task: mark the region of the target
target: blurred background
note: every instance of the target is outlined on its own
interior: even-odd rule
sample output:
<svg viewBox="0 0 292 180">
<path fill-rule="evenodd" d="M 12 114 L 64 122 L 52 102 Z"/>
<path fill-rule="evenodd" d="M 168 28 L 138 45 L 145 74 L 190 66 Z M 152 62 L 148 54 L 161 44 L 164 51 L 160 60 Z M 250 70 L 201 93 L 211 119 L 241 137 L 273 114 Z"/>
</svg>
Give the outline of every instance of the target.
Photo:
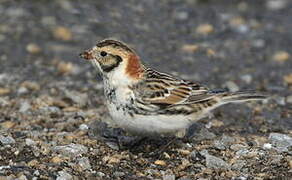
<svg viewBox="0 0 292 180">
<path fill-rule="evenodd" d="M 265 105 L 228 105 L 215 112 L 216 122 L 220 122 L 214 131 L 219 134 L 231 132 L 266 136 L 271 132 L 291 133 L 292 123 L 292 20 L 292 1 L 288 0 L 176 0 L 126 0 L 19 0 L 0 0 L 0 120 L 1 132 L 7 133 L 16 139 L 23 136 L 37 138 L 42 136 L 44 141 L 54 140 L 54 134 L 63 132 L 76 134 L 82 124 L 86 126 L 97 119 L 110 121 L 104 106 L 102 83 L 95 70 L 89 63 L 82 60 L 77 56 L 80 52 L 93 46 L 97 41 L 111 37 L 124 41 L 134 48 L 146 64 L 160 71 L 178 75 L 185 79 L 201 83 L 211 88 L 226 88 L 231 91 L 244 90 L 255 90 L 267 93 L 273 97 L 270 103 Z M 30 134 L 36 131 L 43 134 Z"/>
<path fill-rule="evenodd" d="M 187 0 L 183 1 L 171 0 L 153 1 L 155 0 L 139 1 L 131 0 L 127 1 L 101 0 L 97 1 L 61 0 L 24 1 L 0 0 L 0 16 L 1 72 L 8 72 L 15 76 L 21 76 L 27 79 L 36 79 L 41 78 L 43 81 L 56 73 L 55 64 L 60 62 L 69 63 L 78 68 L 79 73 L 75 72 L 70 78 L 77 79 L 86 76 L 86 72 L 94 70 L 86 68 L 90 66 L 79 59 L 77 55 L 84 49 L 91 47 L 99 40 L 110 37 L 119 39 L 131 45 L 136 50 L 146 63 L 162 71 L 176 72 L 186 76 L 190 79 L 219 87 L 224 86 L 224 82 L 233 81 L 242 88 L 247 89 L 264 88 L 269 91 L 278 90 L 287 95 L 288 86 L 283 77 L 291 73 L 292 65 L 291 61 L 292 27 L 291 18 L 292 4 L 289 0 L 237 1 L 222 0 L 218 1 L 212 0 Z M 45 77 L 41 73 L 46 73 Z"/>
<path fill-rule="evenodd" d="M 171 0 L 156 1 L 152 0 L 138 1 L 133 0 L 125 1 L 82 1 L 76 0 L 24 1 L 0 0 L 0 73 L 0 95 L 5 96 L 35 97 L 41 94 L 48 94 L 49 88 L 55 88 L 52 93 L 58 93 L 58 89 L 70 87 L 79 91 L 95 92 L 102 87 L 101 82 L 96 80 L 98 76 L 90 64 L 80 59 L 77 55 L 84 50 L 93 46 L 96 42 L 105 38 L 112 37 L 124 41 L 134 48 L 146 64 L 164 72 L 168 72 L 200 83 L 212 88 L 226 88 L 231 91 L 244 90 L 255 90 L 267 92 L 276 97 L 278 104 L 291 107 L 292 62 L 291 58 L 292 46 L 292 25 L 291 21 L 292 9 L 292 2 L 285 0 L 244 1 L 214 0 L 187 0 L 183 1 Z M 37 92 L 31 86 L 36 86 Z"/>
</svg>

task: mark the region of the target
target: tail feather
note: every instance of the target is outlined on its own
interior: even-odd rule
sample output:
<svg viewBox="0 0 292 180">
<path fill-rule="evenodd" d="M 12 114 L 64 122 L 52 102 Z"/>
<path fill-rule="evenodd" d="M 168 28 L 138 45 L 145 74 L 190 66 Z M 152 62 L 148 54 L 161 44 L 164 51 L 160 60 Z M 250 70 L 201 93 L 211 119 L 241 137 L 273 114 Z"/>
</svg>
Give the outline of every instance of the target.
<svg viewBox="0 0 292 180">
<path fill-rule="evenodd" d="M 212 91 L 214 99 L 213 100 L 215 99 L 215 103 L 211 103 L 212 105 L 207 108 L 203 112 L 200 116 L 197 116 L 197 119 L 199 119 L 205 116 L 206 116 L 207 113 L 223 105 L 230 103 L 239 103 L 249 101 L 260 100 L 264 100 L 268 98 L 268 96 L 254 92 L 249 91 L 241 92 L 237 92 L 231 93 L 233 92 L 219 91 L 215 91 L 217 92 Z M 212 102 L 212 99 L 211 100 Z"/>
<path fill-rule="evenodd" d="M 251 101 L 258 100 L 262 100 L 267 99 L 267 96 L 262 94 L 260 94 L 253 92 L 236 92 L 232 93 L 227 93 L 223 95 L 221 101 L 222 103 L 239 102 Z"/>
</svg>

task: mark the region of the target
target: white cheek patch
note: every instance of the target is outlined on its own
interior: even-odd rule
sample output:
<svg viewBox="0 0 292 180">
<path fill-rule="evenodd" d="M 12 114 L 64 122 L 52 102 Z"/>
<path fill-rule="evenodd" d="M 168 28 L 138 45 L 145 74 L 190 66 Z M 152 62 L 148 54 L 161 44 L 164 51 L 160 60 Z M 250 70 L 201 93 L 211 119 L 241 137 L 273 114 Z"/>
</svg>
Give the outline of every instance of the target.
<svg viewBox="0 0 292 180">
<path fill-rule="evenodd" d="M 98 62 L 94 59 L 89 61 L 91 62 L 91 64 L 100 72 L 102 72 L 102 70 Z"/>
</svg>

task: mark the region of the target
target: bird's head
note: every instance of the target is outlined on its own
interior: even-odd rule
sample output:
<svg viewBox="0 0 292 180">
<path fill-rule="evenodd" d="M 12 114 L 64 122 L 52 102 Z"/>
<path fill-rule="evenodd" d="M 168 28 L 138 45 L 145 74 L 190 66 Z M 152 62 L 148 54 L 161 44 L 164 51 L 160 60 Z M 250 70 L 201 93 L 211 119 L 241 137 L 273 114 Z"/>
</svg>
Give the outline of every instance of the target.
<svg viewBox="0 0 292 180">
<path fill-rule="evenodd" d="M 105 76 L 113 76 L 113 74 L 120 76 L 127 76 L 127 78 L 138 79 L 142 77 L 144 70 L 144 68 L 137 54 L 129 47 L 125 44 L 119 41 L 110 39 L 106 39 L 97 43 L 94 47 L 81 53 L 80 57 L 84 59 L 92 62 L 94 66 L 98 68 L 101 73 Z"/>
</svg>

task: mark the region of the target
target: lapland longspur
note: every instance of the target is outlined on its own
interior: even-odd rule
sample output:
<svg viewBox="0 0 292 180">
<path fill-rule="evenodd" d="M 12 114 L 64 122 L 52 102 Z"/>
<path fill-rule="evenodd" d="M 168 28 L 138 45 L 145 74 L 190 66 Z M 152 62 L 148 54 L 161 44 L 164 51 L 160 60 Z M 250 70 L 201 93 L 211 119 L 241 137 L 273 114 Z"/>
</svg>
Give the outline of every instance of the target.
<svg viewBox="0 0 292 180">
<path fill-rule="evenodd" d="M 117 125 L 127 131 L 141 135 L 177 135 L 182 136 L 187 128 L 195 122 L 207 115 L 210 111 L 220 106 L 228 103 L 249 101 L 254 100 L 262 100 L 266 98 L 264 95 L 253 93 L 241 92 L 232 93 L 224 91 L 213 91 L 199 84 L 178 78 L 168 74 L 159 72 L 145 66 L 139 57 L 132 48 L 122 42 L 110 39 L 106 39 L 97 43 L 94 47 L 81 53 L 80 57 L 90 61 L 102 74 L 107 107 L 112 118 Z"/>
</svg>

